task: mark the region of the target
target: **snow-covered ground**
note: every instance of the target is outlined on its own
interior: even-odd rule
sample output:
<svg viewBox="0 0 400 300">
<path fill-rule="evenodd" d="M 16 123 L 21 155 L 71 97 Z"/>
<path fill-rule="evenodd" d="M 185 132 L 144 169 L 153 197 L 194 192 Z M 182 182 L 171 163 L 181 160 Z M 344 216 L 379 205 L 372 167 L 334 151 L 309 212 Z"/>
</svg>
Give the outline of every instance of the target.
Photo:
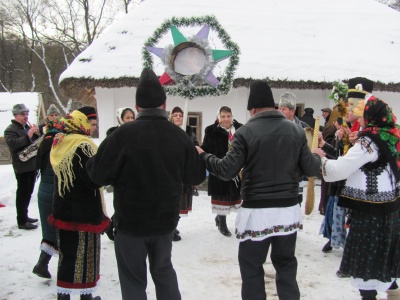
<svg viewBox="0 0 400 300">
<path fill-rule="evenodd" d="M 211 212 L 210 201 L 206 192 L 200 190 L 200 197 L 194 197 L 193 211 L 188 218 L 182 218 L 178 226 L 183 240 L 173 243 L 173 261 L 177 274 L 183 300 L 233 300 L 240 299 L 241 281 L 237 257 L 238 241 L 235 237 L 226 237 L 221 235 L 215 226 L 214 217 Z M 56 280 L 57 258 L 53 258 L 50 262 L 49 268 L 53 278 L 49 280 L 39 278 L 31 272 L 38 258 L 41 235 L 40 228 L 31 231 L 17 230 L 14 205 L 16 182 L 11 165 L 0 166 L 0 201 L 7 206 L 0 209 L 0 300 L 28 299 L 33 300 L 56 299 Z M 318 300 L 360 299 L 357 290 L 351 286 L 350 279 L 341 279 L 334 275 L 339 266 L 343 250 L 335 250 L 325 255 L 321 250 L 327 240 L 318 235 L 322 217 L 316 208 L 313 213 L 304 217 L 304 230 L 298 234 L 297 249 L 296 253 L 298 261 L 298 282 L 301 293 L 301 299 Z M 103 300 L 113 299 L 121 299 L 117 267 L 112 242 L 103 234 L 102 239 L 101 266 L 101 278 L 96 295 L 100 295 Z M 266 285 L 269 300 L 278 299 L 275 287 L 275 272 L 269 257 L 264 265 Z M 38 217 L 37 194 L 37 184 L 30 205 L 30 217 Z M 149 273 L 148 276 L 148 300 L 155 300 L 155 290 Z M 112 194 L 105 193 L 109 215 L 113 213 Z M 227 217 L 229 229 L 234 230 L 235 213 Z M 320 186 L 315 186 L 317 208 L 319 200 Z M 386 295 L 380 294 L 381 298 Z"/>
</svg>

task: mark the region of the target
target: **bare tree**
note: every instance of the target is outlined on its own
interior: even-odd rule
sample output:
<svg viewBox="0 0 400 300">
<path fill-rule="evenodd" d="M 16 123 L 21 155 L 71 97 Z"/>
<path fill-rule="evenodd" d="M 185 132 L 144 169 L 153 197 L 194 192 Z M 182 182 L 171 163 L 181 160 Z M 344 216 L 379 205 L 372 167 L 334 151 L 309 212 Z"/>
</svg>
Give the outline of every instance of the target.
<svg viewBox="0 0 400 300">
<path fill-rule="evenodd" d="M 400 0 L 394 0 L 389 6 L 398 11 L 400 11 Z"/>
<path fill-rule="evenodd" d="M 57 45 L 61 50 L 63 61 L 64 69 L 69 66 L 70 62 L 89 45 L 111 23 L 122 10 L 120 0 L 65 0 L 61 1 L 55 0 L 12 0 L 7 4 L 7 8 L 2 4 L 3 9 L 9 9 L 13 21 L 11 25 L 14 35 L 20 36 L 24 42 L 27 52 L 27 61 L 30 63 L 28 68 L 31 75 L 31 91 L 35 90 L 36 84 L 36 78 L 32 66 L 35 57 L 41 63 L 47 78 L 47 85 L 52 94 L 52 98 L 66 113 L 70 111 L 72 99 L 63 99 L 59 92 L 57 84 L 59 73 L 54 74 L 54 65 L 48 55 L 49 49 L 54 49 Z"/>
</svg>

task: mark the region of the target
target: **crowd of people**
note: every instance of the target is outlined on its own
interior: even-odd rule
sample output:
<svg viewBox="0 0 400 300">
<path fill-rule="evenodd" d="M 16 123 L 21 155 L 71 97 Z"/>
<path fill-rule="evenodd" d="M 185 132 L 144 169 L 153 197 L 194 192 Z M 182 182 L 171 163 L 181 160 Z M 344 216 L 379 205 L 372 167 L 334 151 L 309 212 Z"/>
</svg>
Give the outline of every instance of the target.
<svg viewBox="0 0 400 300">
<path fill-rule="evenodd" d="M 324 217 L 320 232 L 328 241 L 321 250 L 327 254 L 334 248 L 343 248 L 343 257 L 337 272 L 337 277 L 349 277 L 363 300 L 376 299 L 377 291 L 386 291 L 389 300 L 400 300 L 400 291 L 395 280 L 400 272 L 400 206 L 399 193 L 400 171 L 400 128 L 390 107 L 382 100 L 372 95 L 373 82 L 361 76 L 348 80 L 348 94 L 334 107 L 320 110 L 326 125 L 316 129 L 313 108 L 305 108 L 303 117 L 297 117 L 297 96 L 290 92 L 281 93 L 277 107 L 270 87 L 266 81 L 253 81 L 246 106 L 251 118 L 244 124 L 234 120 L 231 107 L 223 106 L 217 111 L 215 122 L 205 128 L 204 140 L 200 146 L 192 127 L 183 128 L 184 112 L 179 106 L 166 111 L 166 94 L 153 70 L 144 68 L 137 87 L 135 107 L 122 107 L 116 113 L 118 125 L 109 129 L 106 137 L 98 147 L 91 138 L 97 127 L 97 113 L 93 107 L 84 106 L 62 117 L 58 108 L 52 104 L 48 109 L 44 125 L 29 124 L 29 109 L 23 104 L 16 104 L 12 111 L 14 118 L 3 134 L 10 150 L 17 184 L 16 199 L 17 227 L 22 230 L 36 230 L 38 219 L 29 218 L 28 209 L 36 178 L 40 174 L 38 200 L 42 235 L 39 258 L 32 271 L 39 277 L 52 278 L 47 266 L 53 256 L 58 254 L 57 285 L 57 299 L 69 300 L 74 292 L 84 300 L 100 300 L 101 296 L 93 296 L 100 276 L 101 234 L 106 233 L 114 242 L 122 299 L 146 300 L 147 259 L 158 299 L 181 300 L 177 276 L 172 263 L 172 242 L 181 240 L 177 222 L 192 211 L 192 198 L 198 185 L 204 181 L 208 170 L 208 193 L 217 228 L 222 235 L 229 237 L 233 234 L 225 222 L 231 211 L 237 213 L 234 234 L 239 241 L 238 258 L 242 281 L 241 296 L 244 300 L 266 299 L 264 265 L 269 251 L 272 263 L 276 271 L 276 286 L 279 299 L 298 300 L 301 294 L 297 281 L 296 233 L 303 228 L 302 216 L 303 188 L 309 178 L 321 178 L 321 193 L 319 211 Z M 113 188 L 114 215 L 109 217 L 105 208 L 103 189 L 108 186 Z M 307 140 L 306 131 L 318 130 L 318 147 L 311 148 Z M 20 152 L 33 152 L 28 158 L 21 158 Z"/>
</svg>

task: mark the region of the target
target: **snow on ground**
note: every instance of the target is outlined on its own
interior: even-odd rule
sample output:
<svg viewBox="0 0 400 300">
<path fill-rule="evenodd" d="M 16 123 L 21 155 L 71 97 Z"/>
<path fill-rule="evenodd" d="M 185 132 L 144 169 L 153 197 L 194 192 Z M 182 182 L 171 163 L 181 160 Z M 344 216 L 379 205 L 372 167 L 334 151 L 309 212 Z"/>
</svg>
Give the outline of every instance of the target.
<svg viewBox="0 0 400 300">
<path fill-rule="evenodd" d="M 223 299 L 240 300 L 241 281 L 237 257 L 238 241 L 235 237 L 226 237 L 221 235 L 215 226 L 214 217 L 211 212 L 210 201 L 205 191 L 200 191 L 200 197 L 194 197 L 193 210 L 189 217 L 181 219 L 178 228 L 181 232 L 182 240 L 173 244 L 173 262 L 177 275 L 183 300 L 218 300 Z M 7 206 L 0 209 L 0 300 L 31 300 L 56 299 L 56 281 L 57 257 L 50 261 L 49 269 L 53 277 L 49 280 L 39 278 L 31 272 L 38 259 L 41 236 L 40 228 L 32 231 L 18 230 L 16 224 L 14 198 L 15 200 L 16 182 L 11 165 L 2 165 L 0 169 L 0 201 Z M 298 234 L 297 249 L 296 253 L 298 261 L 298 282 L 301 293 L 301 299 L 316 300 L 345 300 L 360 299 L 357 290 L 351 286 L 350 279 L 340 279 L 334 274 L 339 266 L 343 250 L 335 250 L 325 255 L 321 250 L 327 240 L 318 235 L 322 217 L 315 208 L 313 213 L 304 217 L 304 230 Z M 103 234 L 102 239 L 101 266 L 101 279 L 96 295 L 100 295 L 104 300 L 121 298 L 117 267 L 112 242 Z M 269 257 L 264 266 L 265 272 L 266 288 L 269 300 L 278 299 L 275 287 L 275 272 Z M 37 183 L 30 206 L 30 217 L 38 217 L 37 194 Z M 149 273 L 148 276 L 148 300 L 155 300 L 155 290 Z M 105 193 L 109 215 L 113 212 L 112 202 L 113 194 Z M 229 229 L 234 230 L 235 213 L 227 217 Z M 320 186 L 315 186 L 316 208 L 319 202 Z"/>
</svg>

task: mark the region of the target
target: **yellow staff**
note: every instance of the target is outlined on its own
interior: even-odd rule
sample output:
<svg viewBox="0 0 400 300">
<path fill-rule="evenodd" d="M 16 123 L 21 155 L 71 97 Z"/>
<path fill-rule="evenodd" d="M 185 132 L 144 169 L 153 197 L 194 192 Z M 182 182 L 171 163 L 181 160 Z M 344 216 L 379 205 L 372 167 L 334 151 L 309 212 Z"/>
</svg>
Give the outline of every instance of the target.
<svg viewBox="0 0 400 300">
<path fill-rule="evenodd" d="M 314 188 L 315 184 L 315 178 L 311 176 L 308 180 L 307 190 L 307 194 L 305 206 L 305 214 L 308 215 L 312 212 L 314 208 L 315 198 Z M 313 134 L 312 146 L 311 149 L 317 148 L 318 146 L 319 122 L 320 123 L 319 117 L 316 117 L 314 129 Z"/>
</svg>

